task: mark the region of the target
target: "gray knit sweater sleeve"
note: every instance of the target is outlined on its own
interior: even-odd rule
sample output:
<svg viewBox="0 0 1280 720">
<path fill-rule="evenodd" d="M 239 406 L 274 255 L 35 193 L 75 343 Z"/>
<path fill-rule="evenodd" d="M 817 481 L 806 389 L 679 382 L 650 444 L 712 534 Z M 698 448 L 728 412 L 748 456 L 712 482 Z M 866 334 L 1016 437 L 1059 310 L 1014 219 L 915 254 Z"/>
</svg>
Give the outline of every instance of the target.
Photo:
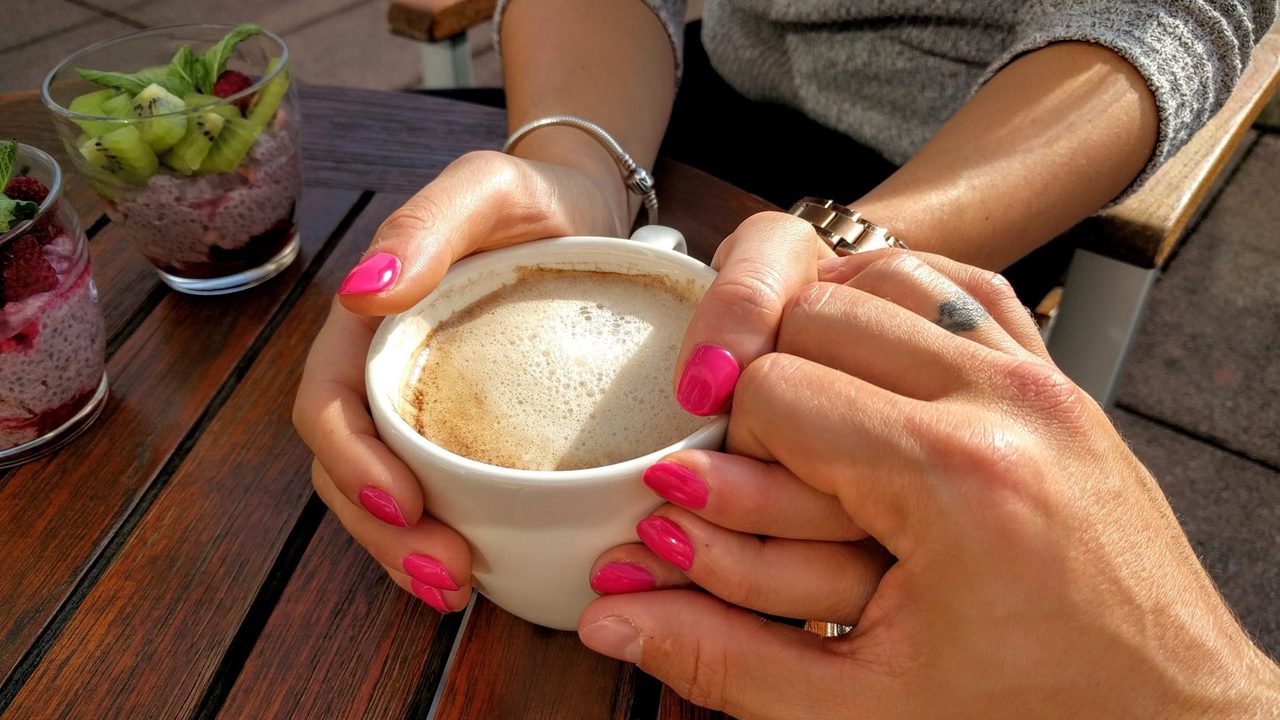
<svg viewBox="0 0 1280 720">
<path fill-rule="evenodd" d="M 1056 42 L 1075 40 L 1102 45 L 1122 56 L 1142 74 L 1155 96 L 1160 120 L 1156 150 L 1143 173 L 1130 188 L 1140 186 L 1150 174 L 1187 142 L 1227 100 L 1251 57 L 1252 49 L 1276 19 L 1276 0 L 1029 0 L 1019 13 L 1014 42 L 985 72 L 983 83 L 1018 56 Z"/>
<path fill-rule="evenodd" d="M 687 0 L 642 0 L 660 19 L 666 31 L 671 44 L 676 66 L 677 82 L 682 70 L 684 17 Z M 494 13 L 494 47 L 501 51 L 501 26 L 504 13 L 512 0 L 499 0 Z"/>
</svg>

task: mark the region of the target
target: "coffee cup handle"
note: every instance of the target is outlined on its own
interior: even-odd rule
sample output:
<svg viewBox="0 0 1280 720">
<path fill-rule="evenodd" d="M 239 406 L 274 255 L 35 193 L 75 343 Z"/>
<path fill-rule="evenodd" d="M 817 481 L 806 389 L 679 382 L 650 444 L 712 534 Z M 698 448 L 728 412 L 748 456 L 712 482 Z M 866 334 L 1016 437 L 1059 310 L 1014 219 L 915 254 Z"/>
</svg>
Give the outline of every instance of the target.
<svg viewBox="0 0 1280 720">
<path fill-rule="evenodd" d="M 657 225 L 647 225 L 635 230 L 630 239 L 643 244 L 666 250 L 671 250 L 688 255 L 687 245 L 684 237 L 679 231 L 667 226 Z"/>
</svg>

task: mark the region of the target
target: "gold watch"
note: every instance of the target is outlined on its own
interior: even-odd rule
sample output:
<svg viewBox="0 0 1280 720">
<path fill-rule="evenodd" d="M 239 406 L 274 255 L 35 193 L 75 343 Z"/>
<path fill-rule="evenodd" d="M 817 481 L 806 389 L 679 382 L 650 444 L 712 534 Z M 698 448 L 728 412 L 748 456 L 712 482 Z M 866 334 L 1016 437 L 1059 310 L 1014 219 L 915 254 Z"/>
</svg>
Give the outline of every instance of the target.
<svg viewBox="0 0 1280 720">
<path fill-rule="evenodd" d="M 838 255 L 848 255 L 873 250 L 887 248 L 907 249 L 905 244 L 889 233 L 888 229 L 865 220 L 859 212 L 830 200 L 808 197 L 794 204 L 789 212 L 811 223 L 819 237 Z"/>
</svg>

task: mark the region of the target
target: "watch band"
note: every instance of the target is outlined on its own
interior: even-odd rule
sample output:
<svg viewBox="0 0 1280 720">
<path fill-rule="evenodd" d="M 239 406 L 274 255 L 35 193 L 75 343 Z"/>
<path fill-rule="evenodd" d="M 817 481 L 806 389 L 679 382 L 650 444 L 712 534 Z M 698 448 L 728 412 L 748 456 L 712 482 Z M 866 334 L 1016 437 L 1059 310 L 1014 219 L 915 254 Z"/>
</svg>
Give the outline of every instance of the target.
<svg viewBox="0 0 1280 720">
<path fill-rule="evenodd" d="M 848 255 L 873 250 L 887 248 L 908 249 L 905 244 L 889 233 L 888 229 L 865 220 L 859 212 L 830 200 L 808 197 L 794 204 L 789 212 L 811 223 L 819 237 L 838 255 Z"/>
</svg>

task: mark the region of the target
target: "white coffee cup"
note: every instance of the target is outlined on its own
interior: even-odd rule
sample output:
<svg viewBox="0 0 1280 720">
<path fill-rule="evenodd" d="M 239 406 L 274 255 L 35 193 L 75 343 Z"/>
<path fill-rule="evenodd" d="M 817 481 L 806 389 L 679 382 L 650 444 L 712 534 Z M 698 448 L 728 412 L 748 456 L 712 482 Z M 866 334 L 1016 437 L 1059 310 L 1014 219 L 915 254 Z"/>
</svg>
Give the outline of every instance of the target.
<svg viewBox="0 0 1280 720">
<path fill-rule="evenodd" d="M 642 484 L 642 471 L 665 455 L 683 448 L 717 448 L 723 441 L 728 419 L 720 415 L 675 444 L 640 457 L 603 467 L 564 471 L 532 471 L 500 467 L 465 458 L 432 443 L 414 430 L 397 411 L 406 375 L 423 340 L 435 326 L 468 305 L 516 279 L 518 268 L 539 267 L 660 275 L 677 282 L 691 281 L 704 291 L 716 273 L 685 254 L 684 238 L 674 229 L 648 225 L 629 238 L 569 237 L 532 242 L 471 256 L 454 265 L 434 292 L 407 312 L 386 319 L 373 339 L 366 368 L 367 393 L 375 424 L 383 441 L 412 469 L 424 487 L 429 513 L 459 531 L 471 544 L 475 586 L 497 605 L 530 622 L 562 630 L 574 629 L 581 610 L 595 595 L 589 587 L 589 571 L 596 557 L 613 546 L 636 541 L 635 524 L 660 505 L 662 501 Z"/>
</svg>

